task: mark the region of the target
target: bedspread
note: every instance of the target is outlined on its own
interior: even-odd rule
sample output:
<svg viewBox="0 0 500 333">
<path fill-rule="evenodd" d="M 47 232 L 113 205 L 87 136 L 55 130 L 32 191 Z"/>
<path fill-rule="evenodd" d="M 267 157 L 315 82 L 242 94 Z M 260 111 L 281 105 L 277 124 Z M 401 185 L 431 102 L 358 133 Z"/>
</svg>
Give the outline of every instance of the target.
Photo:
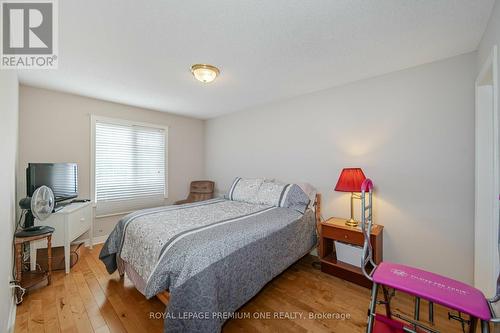
<svg viewBox="0 0 500 333">
<path fill-rule="evenodd" d="M 226 318 L 259 292 L 263 286 L 308 252 L 316 243 L 316 234 L 314 212 L 308 209 L 304 214 L 293 209 L 247 203 L 222 199 L 214 199 L 201 202 L 177 206 L 168 206 L 138 211 L 126 216 L 118 223 L 101 250 L 100 258 L 105 264 L 108 272 L 112 273 L 118 268 L 120 260 L 126 261 L 146 282 L 144 294 L 149 298 L 164 290 L 169 290 L 170 297 L 165 316 L 164 332 L 219 332 Z"/>
</svg>

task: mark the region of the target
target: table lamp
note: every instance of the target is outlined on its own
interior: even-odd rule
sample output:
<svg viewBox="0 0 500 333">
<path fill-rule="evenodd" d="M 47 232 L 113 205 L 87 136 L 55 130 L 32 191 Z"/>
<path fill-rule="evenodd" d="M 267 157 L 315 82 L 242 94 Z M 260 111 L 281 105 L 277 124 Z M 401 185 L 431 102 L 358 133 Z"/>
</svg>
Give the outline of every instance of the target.
<svg viewBox="0 0 500 333">
<path fill-rule="evenodd" d="M 354 199 L 360 199 L 361 185 L 366 178 L 361 168 L 344 168 L 341 173 L 335 188 L 335 191 L 344 192 L 351 192 L 350 207 L 350 219 L 346 221 L 346 225 L 350 226 L 355 227 L 360 223 L 354 219 L 353 202 Z"/>
</svg>

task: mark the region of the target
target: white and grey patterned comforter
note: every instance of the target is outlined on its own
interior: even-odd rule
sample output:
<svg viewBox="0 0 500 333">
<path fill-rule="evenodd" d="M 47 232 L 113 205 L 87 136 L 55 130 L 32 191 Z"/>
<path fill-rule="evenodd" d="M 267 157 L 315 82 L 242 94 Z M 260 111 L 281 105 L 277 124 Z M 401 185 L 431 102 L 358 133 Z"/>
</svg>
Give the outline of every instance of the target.
<svg viewBox="0 0 500 333">
<path fill-rule="evenodd" d="M 219 332 L 228 314 L 234 312 L 255 295 L 268 282 L 309 251 L 316 243 L 316 234 L 314 214 L 310 209 L 303 213 L 293 209 L 220 199 L 215 199 L 202 202 L 177 206 L 168 206 L 138 211 L 128 215 L 119 222 L 101 250 L 100 257 L 109 272 L 114 273 L 122 259 L 135 270 L 146 283 L 143 293 L 149 298 L 166 289 L 171 293 L 165 320 L 164 332 Z"/>
</svg>

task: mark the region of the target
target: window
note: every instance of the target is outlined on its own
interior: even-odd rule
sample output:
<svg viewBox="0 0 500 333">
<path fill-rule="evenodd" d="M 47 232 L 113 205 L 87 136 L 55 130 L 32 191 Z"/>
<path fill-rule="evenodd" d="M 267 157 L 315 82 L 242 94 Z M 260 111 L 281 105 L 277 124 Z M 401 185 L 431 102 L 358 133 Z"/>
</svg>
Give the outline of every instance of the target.
<svg viewBox="0 0 500 333">
<path fill-rule="evenodd" d="M 92 117 L 93 134 L 94 180 L 94 200 L 96 204 L 96 215 L 100 216 L 109 214 L 126 212 L 141 208 L 150 207 L 161 204 L 167 196 L 167 186 L 166 181 L 167 177 L 166 166 L 167 128 L 150 125 L 97 117 Z"/>
</svg>

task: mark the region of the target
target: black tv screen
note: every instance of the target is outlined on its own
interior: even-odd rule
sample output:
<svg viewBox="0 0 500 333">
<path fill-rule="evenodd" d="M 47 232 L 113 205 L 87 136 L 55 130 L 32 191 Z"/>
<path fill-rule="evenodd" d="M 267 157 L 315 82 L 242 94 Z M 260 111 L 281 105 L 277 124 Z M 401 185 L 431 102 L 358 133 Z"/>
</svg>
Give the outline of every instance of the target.
<svg viewBox="0 0 500 333">
<path fill-rule="evenodd" d="M 31 197 L 36 189 L 44 184 L 53 190 L 56 201 L 62 201 L 78 197 L 78 172 L 76 163 L 29 163 L 26 173 L 27 175 L 27 196 Z"/>
</svg>

